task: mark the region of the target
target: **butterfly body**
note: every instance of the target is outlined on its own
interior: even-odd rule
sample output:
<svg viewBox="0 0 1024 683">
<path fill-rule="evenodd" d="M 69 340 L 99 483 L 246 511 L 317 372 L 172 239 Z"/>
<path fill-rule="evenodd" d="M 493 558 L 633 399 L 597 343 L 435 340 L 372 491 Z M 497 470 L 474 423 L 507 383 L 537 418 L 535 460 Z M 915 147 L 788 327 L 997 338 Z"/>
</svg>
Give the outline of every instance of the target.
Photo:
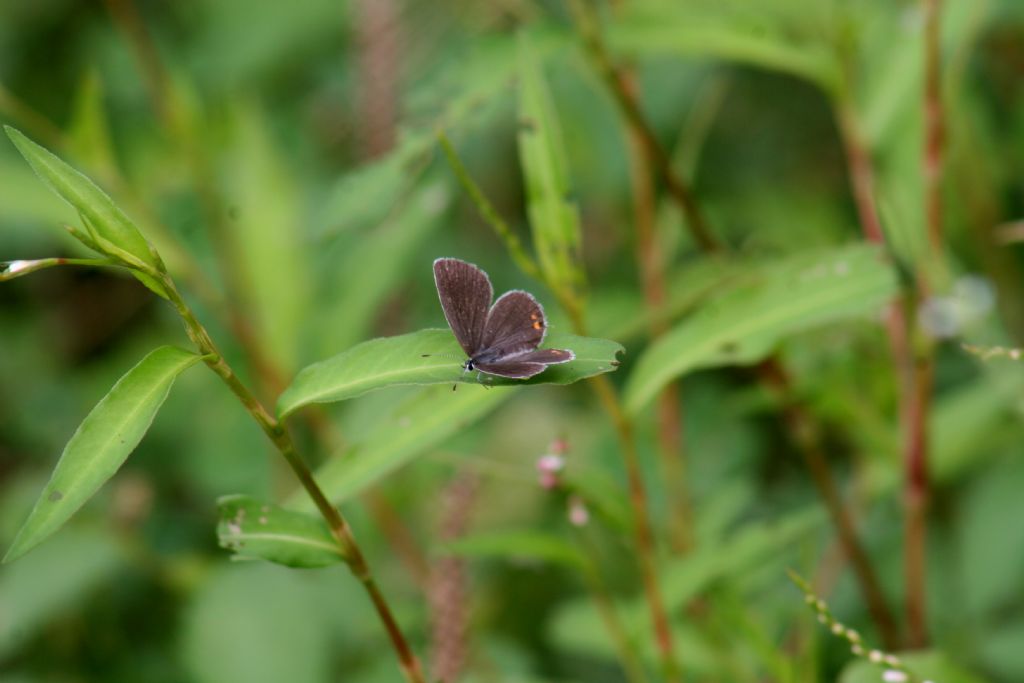
<svg viewBox="0 0 1024 683">
<path fill-rule="evenodd" d="M 567 362 L 576 358 L 571 350 L 538 348 L 545 336 L 547 327 L 543 309 L 533 296 L 523 290 L 513 290 L 505 293 L 491 305 L 493 290 L 486 273 L 474 265 L 457 259 L 443 258 L 434 261 L 434 278 L 444 314 L 456 338 L 468 357 L 462 367 L 467 371 L 475 370 L 489 374 L 513 378 L 526 379 L 542 372 L 548 365 Z"/>
</svg>

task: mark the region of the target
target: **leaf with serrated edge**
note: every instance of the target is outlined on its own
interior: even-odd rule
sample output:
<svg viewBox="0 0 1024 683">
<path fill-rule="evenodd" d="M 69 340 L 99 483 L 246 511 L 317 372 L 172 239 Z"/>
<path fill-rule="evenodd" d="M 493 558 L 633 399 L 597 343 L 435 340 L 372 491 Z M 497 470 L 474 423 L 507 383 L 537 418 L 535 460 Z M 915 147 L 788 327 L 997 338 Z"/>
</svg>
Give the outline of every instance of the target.
<svg viewBox="0 0 1024 683">
<path fill-rule="evenodd" d="M 338 543 L 323 520 L 318 517 L 284 509 L 243 495 L 230 495 L 218 499 L 219 517 L 217 532 L 220 545 L 234 552 L 240 558 L 256 558 L 291 567 L 304 568 L 324 567 L 343 562 L 345 558 Z"/>
<path fill-rule="evenodd" d="M 494 386 L 517 386 L 527 384 L 569 384 L 588 377 L 614 370 L 618 365 L 617 354 L 623 351 L 623 347 L 614 341 L 563 334 L 551 334 L 544 343 L 544 348 L 560 348 L 572 350 L 576 357 L 573 361 L 549 366 L 545 371 L 527 380 L 510 379 L 473 372 L 464 372 L 462 366 L 465 356 L 450 330 L 428 329 L 395 337 L 380 338 L 364 342 L 327 360 L 308 366 L 300 372 L 278 400 L 278 413 L 283 417 L 306 405 L 346 400 L 376 389 L 399 385 L 451 384 L 461 382 Z"/>
<path fill-rule="evenodd" d="M 163 346 L 153 351 L 122 377 L 82 422 L 66 446 L 49 481 L 4 558 L 5 562 L 14 560 L 40 543 L 62 526 L 120 467 L 144 436 L 178 375 L 199 360 L 200 356 L 175 347 Z"/>
</svg>

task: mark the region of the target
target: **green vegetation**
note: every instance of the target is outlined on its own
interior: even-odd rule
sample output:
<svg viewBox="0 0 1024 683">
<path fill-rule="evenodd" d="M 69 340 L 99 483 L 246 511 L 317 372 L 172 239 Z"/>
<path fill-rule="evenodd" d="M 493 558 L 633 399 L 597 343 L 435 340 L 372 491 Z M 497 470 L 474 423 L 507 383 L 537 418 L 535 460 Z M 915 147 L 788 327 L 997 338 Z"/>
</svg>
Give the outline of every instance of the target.
<svg viewBox="0 0 1024 683">
<path fill-rule="evenodd" d="M 371 0 L 265 3 L 15 2 L 0 12 L 0 416 L 0 679 L 5 681 L 614 683 L 884 681 L 949 683 L 1024 680 L 1024 462 L 1021 458 L 1024 324 L 1024 191 L 1024 6 L 1014 0 L 957 3 L 938 0 L 508 0 L 474 3 Z M 440 256 L 472 261 L 489 273 L 496 293 L 525 288 L 544 305 L 550 331 L 543 346 L 573 350 L 576 358 L 524 381 L 471 372 L 439 306 L 431 265 Z"/>
</svg>

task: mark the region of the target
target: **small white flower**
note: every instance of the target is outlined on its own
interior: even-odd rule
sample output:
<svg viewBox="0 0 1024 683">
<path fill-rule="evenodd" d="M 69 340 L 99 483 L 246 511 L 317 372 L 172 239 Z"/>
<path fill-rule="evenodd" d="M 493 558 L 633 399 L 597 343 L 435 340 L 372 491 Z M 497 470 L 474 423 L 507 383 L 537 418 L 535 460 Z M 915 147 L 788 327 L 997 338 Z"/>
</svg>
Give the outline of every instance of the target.
<svg viewBox="0 0 1024 683">
<path fill-rule="evenodd" d="M 883 653 L 877 650 L 871 650 L 868 655 L 869 660 L 874 663 L 880 663 L 883 661 L 884 657 Z"/>
<path fill-rule="evenodd" d="M 907 674 L 901 671 L 890 669 L 883 672 L 882 678 L 885 683 L 903 683 L 908 680 Z"/>
</svg>

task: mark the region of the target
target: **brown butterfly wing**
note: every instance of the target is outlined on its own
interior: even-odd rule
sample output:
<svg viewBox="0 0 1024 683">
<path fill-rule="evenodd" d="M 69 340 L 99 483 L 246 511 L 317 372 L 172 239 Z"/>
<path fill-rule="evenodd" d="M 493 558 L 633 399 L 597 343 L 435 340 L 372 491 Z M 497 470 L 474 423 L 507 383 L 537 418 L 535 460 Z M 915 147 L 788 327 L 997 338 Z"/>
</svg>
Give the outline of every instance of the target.
<svg viewBox="0 0 1024 683">
<path fill-rule="evenodd" d="M 494 304 L 489 311 L 481 342 L 481 349 L 489 359 L 516 356 L 536 349 L 545 336 L 547 325 L 542 307 L 528 292 L 515 290 L 503 294 Z"/>
<path fill-rule="evenodd" d="M 435 282 L 441 304 L 446 318 L 457 340 L 468 356 L 472 357 L 481 349 L 488 312 L 493 295 L 493 289 L 486 273 L 474 265 L 457 259 L 442 258 L 436 260 L 433 265 Z"/>
</svg>

